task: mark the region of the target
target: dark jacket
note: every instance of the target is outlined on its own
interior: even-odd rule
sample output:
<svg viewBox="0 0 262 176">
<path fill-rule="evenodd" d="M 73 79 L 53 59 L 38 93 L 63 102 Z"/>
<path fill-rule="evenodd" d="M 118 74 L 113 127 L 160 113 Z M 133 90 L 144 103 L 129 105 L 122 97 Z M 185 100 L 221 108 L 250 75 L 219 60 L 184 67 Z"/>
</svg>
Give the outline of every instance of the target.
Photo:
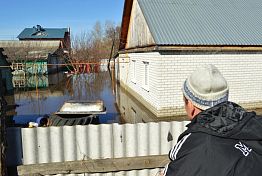
<svg viewBox="0 0 262 176">
<path fill-rule="evenodd" d="M 167 176 L 262 176 L 262 117 L 257 116 L 255 112 L 246 112 L 243 108 L 236 104 L 231 102 L 224 102 L 202 112 L 196 116 L 190 124 L 187 125 L 188 129 L 182 134 L 181 134 L 175 147 L 171 150 L 169 155 L 171 160 L 167 168 L 166 173 Z"/>
</svg>

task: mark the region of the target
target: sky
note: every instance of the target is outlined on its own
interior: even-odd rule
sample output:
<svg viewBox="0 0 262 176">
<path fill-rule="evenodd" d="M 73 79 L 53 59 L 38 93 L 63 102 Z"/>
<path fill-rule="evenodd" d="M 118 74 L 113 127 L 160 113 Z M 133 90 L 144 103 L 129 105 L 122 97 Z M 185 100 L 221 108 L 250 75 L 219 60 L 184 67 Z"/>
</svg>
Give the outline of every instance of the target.
<svg viewBox="0 0 262 176">
<path fill-rule="evenodd" d="M 38 24 L 45 28 L 65 28 L 70 27 L 71 31 L 71 34 L 75 35 L 84 32 L 90 31 L 96 22 L 99 21 L 103 24 L 107 21 L 110 21 L 120 25 L 121 24 L 124 2 L 124 0 L 41 0 L 1 0 L 0 4 L 1 8 L 0 13 L 0 40 L 6 40 L 15 39 L 24 28 L 30 28 Z"/>
</svg>

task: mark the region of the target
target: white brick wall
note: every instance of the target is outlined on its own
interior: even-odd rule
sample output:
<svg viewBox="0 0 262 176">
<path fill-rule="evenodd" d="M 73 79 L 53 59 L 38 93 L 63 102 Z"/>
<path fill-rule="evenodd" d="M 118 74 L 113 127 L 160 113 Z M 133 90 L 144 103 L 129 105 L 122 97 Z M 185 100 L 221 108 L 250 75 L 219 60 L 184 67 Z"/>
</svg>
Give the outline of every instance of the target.
<svg viewBox="0 0 262 176">
<path fill-rule="evenodd" d="M 159 59 L 160 57 L 159 53 L 146 53 L 148 54 L 142 53 L 134 53 L 132 54 L 124 55 L 120 55 L 119 59 L 120 65 L 119 63 L 120 73 L 120 81 L 135 91 L 140 95 L 147 101 L 155 107 L 160 107 L 158 99 L 161 97 L 158 95 L 159 89 L 158 91 L 159 86 L 161 83 L 161 77 L 157 76 L 161 74 L 159 67 L 161 63 Z M 149 62 L 149 86 L 148 91 L 144 88 L 143 84 L 144 72 L 144 66 L 143 61 Z M 132 76 L 132 72 L 131 63 L 132 60 L 136 60 L 136 83 L 132 82 L 131 80 Z M 128 61 L 124 63 L 123 62 L 124 60 Z M 122 58 L 124 57 L 125 59 Z"/>
<path fill-rule="evenodd" d="M 169 109 L 168 115 L 174 115 L 183 105 L 181 89 L 183 82 L 187 77 L 190 74 L 200 65 L 207 64 L 214 64 L 222 73 L 227 80 L 230 88 L 230 93 L 229 100 L 241 104 L 246 104 L 258 102 L 262 102 L 262 54 L 194 54 L 182 55 L 184 54 L 176 55 L 162 55 L 157 52 L 150 53 L 135 53 L 120 55 L 120 62 L 123 57 L 127 58 L 126 61 L 131 60 L 136 60 L 136 84 L 130 81 L 132 74 L 132 70 L 130 67 L 131 63 L 120 63 L 120 79 L 121 83 L 135 91 L 140 97 L 142 99 L 149 103 L 156 110 L 153 110 L 155 114 L 167 109 Z M 143 61 L 149 62 L 149 91 L 144 90 L 142 85 L 143 79 Z"/>
</svg>

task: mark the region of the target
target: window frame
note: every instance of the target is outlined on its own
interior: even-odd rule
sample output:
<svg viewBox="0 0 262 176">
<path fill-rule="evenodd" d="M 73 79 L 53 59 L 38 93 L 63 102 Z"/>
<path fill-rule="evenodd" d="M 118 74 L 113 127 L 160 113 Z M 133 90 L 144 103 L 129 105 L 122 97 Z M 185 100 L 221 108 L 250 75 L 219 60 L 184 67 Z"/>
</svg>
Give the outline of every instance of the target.
<svg viewBox="0 0 262 176">
<path fill-rule="evenodd" d="M 135 85 L 136 83 L 136 60 L 131 60 L 131 71 L 132 69 L 131 74 L 131 83 L 132 81 Z"/>
<path fill-rule="evenodd" d="M 149 69 L 150 71 L 149 66 L 149 62 L 147 61 L 143 61 L 143 84 L 142 88 L 146 90 L 147 91 L 149 91 Z"/>
</svg>

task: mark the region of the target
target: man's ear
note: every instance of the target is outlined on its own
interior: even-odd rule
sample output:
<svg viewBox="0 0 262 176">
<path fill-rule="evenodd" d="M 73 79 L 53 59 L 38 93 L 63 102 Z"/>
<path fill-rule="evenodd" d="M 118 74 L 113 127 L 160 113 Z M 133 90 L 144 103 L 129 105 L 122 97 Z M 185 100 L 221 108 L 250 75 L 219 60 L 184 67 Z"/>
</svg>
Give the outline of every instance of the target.
<svg viewBox="0 0 262 176">
<path fill-rule="evenodd" d="M 189 115 L 189 117 L 191 121 L 194 117 L 195 115 L 195 113 L 196 108 L 191 101 L 188 101 L 188 106 L 187 104 L 189 112 L 190 117 Z"/>
<path fill-rule="evenodd" d="M 201 112 L 202 112 L 202 110 L 198 108 L 194 105 L 193 104 L 191 101 L 188 101 L 188 106 L 187 104 L 188 108 L 189 118 L 191 120 L 197 115 Z"/>
</svg>

